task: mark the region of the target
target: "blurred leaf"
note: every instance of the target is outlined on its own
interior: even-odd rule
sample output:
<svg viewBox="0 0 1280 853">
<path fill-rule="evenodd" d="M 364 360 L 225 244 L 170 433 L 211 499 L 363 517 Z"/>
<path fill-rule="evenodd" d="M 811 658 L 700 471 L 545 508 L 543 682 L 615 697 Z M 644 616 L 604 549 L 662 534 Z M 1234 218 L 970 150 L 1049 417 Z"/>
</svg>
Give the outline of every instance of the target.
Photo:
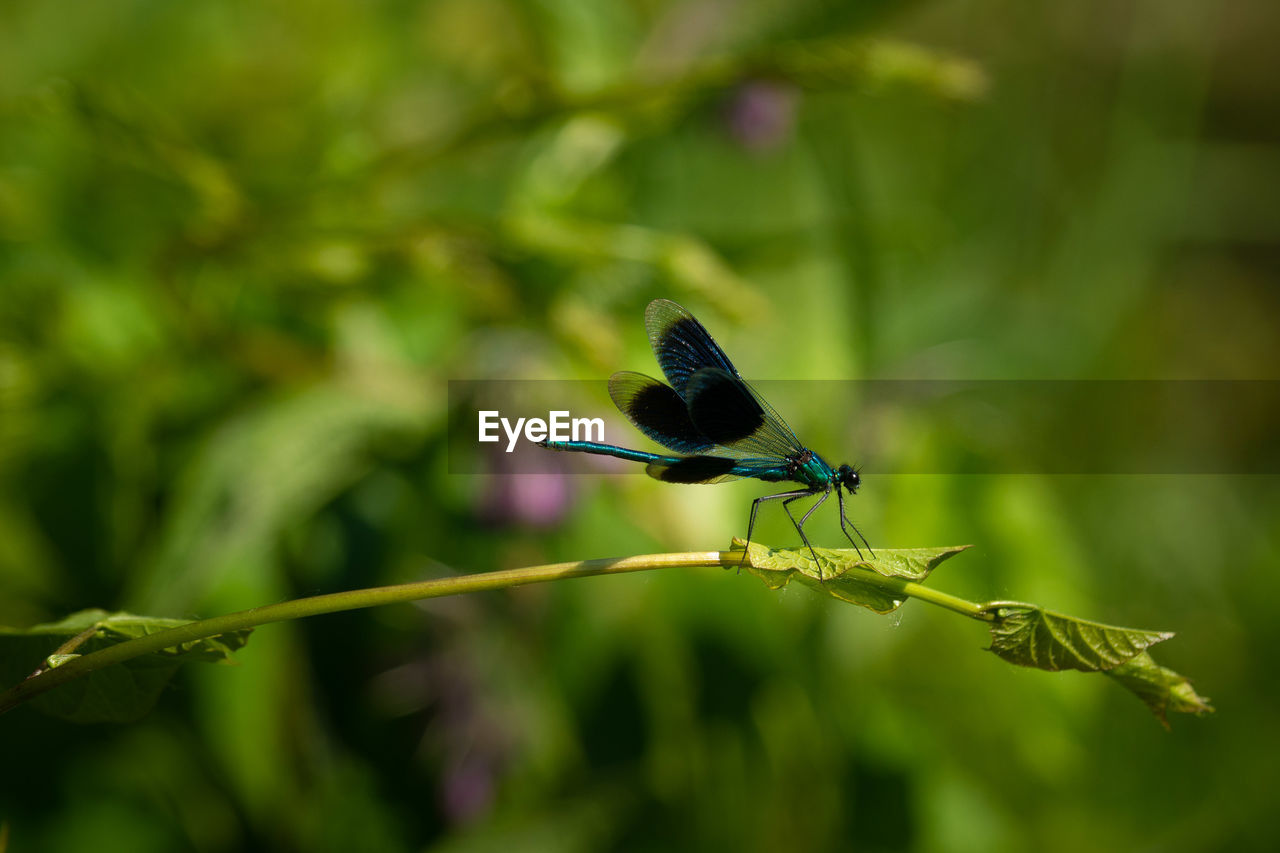
<svg viewBox="0 0 1280 853">
<path fill-rule="evenodd" d="M 988 76 L 978 63 L 929 48 L 897 40 L 845 35 L 819 39 L 791 41 L 756 50 L 698 61 L 673 75 L 659 74 L 641 75 L 583 92 L 567 92 L 529 78 L 516 84 L 525 95 L 469 114 L 461 123 L 404 146 L 392 147 L 381 154 L 379 169 L 402 168 L 455 151 L 478 148 L 490 140 L 528 134 L 542 124 L 577 115 L 605 116 L 655 128 L 674 126 L 709 95 L 758 79 L 777 79 L 810 91 L 859 91 L 914 90 L 949 100 L 974 101 L 987 92 Z"/>
<path fill-rule="evenodd" d="M 791 81 L 807 88 L 855 88 L 878 89 L 899 86 L 918 89 L 939 97 L 971 101 L 985 94 L 988 84 L 986 74 L 977 63 L 917 45 L 896 40 L 841 36 L 834 38 L 784 45 L 763 62 Z"/>
<path fill-rule="evenodd" d="M 534 215 L 511 216 L 506 221 L 508 237 L 523 250 L 532 251 L 579 264 L 591 264 L 603 260 L 639 263 L 654 267 L 683 291 L 698 293 L 710 298 L 721 297 L 728 301 L 751 300 L 755 291 L 705 242 L 683 233 L 669 233 L 642 226 L 557 217 L 541 211 Z M 760 305 L 758 296 L 753 300 Z"/>
<path fill-rule="evenodd" d="M 74 722 L 130 722 L 147 714 L 181 662 L 222 662 L 247 643 L 250 629 L 215 637 L 194 640 L 118 665 L 94 671 L 32 700 L 32 706 L 48 714 Z M 81 655 L 122 642 L 186 624 L 193 620 L 141 616 L 124 612 L 110 613 L 99 609 L 82 610 L 59 621 L 23 629 L 0 626 L 0 678 L 7 687 L 31 675 L 32 669 L 51 669 Z"/>
<path fill-rule="evenodd" d="M 227 166 L 175 130 L 166 116 L 125 91 L 95 82 L 63 80 L 55 91 L 60 107 L 90 130 L 96 143 L 95 152 L 106 155 L 165 180 L 187 187 L 193 198 L 186 222 L 190 236 L 202 242 L 214 241 L 227 231 L 244 211 L 246 201 Z"/>
<path fill-rule="evenodd" d="M 1085 672 L 1104 672 L 1143 700 L 1167 728 L 1166 711 L 1201 714 L 1212 711 L 1207 699 L 1198 695 L 1184 676 L 1156 664 L 1146 649 L 1172 637 L 1173 633 L 1114 627 L 1059 614 L 1028 604 L 997 603 L 985 608 L 994 618 L 991 627 L 992 651 L 1005 660 L 1018 665 L 1053 671 L 1073 669 Z"/>
<path fill-rule="evenodd" d="M 876 576 L 921 583 L 940 563 L 971 546 L 877 550 L 873 559 L 863 559 L 855 550 L 814 548 L 823 565 L 820 572 L 807 549 L 771 549 L 753 542 L 747 550 L 749 564 L 743 567 L 761 579 L 771 589 L 780 589 L 794 578 L 809 587 L 839 600 L 860 605 L 882 614 L 890 613 L 903 603 L 906 594 L 877 582 Z M 731 550 L 742 550 L 745 541 L 735 537 Z"/>
<path fill-rule="evenodd" d="M 431 388 L 388 368 L 355 371 L 359 389 L 334 382 L 278 393 L 231 417 L 210 434 L 180 480 L 154 562 L 133 574 L 134 592 L 127 599 L 140 609 L 181 612 L 192 608 L 210 586 L 251 570 L 254 558 L 294 521 L 307 517 L 371 467 L 375 443 L 413 434 L 436 405 Z"/>
</svg>

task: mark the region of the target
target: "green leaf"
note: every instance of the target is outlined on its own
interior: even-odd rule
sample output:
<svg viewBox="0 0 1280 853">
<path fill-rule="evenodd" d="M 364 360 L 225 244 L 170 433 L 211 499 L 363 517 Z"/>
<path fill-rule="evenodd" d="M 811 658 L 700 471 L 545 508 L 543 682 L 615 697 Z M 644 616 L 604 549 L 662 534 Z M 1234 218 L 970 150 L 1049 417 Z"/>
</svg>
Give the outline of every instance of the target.
<svg viewBox="0 0 1280 853">
<path fill-rule="evenodd" d="M 992 651 L 1005 660 L 1018 665 L 1053 671 L 1072 669 L 1088 672 L 1108 670 L 1132 658 L 1150 646 L 1171 638 L 1173 633 L 1121 628 L 1087 621 L 1045 610 L 1034 605 L 1015 603 L 997 603 L 986 607 L 994 617 L 991 627 Z"/>
<path fill-rule="evenodd" d="M 136 720 L 149 711 L 181 662 L 219 662 L 229 660 L 232 653 L 246 644 L 250 629 L 211 638 L 194 640 L 85 675 L 32 700 L 32 706 L 50 715 L 76 722 L 126 722 Z M 0 678 L 7 687 L 39 671 L 50 669 L 98 649 L 186 624 L 192 620 L 151 617 L 93 609 L 80 611 L 57 622 L 22 629 L 0 626 Z"/>
<path fill-rule="evenodd" d="M 1142 699 L 1165 726 L 1168 711 L 1202 714 L 1213 710 L 1205 698 L 1198 695 L 1186 678 L 1155 663 L 1146 649 L 1172 637 L 1173 633 L 1117 627 L 1079 619 L 1020 602 L 970 603 L 920 585 L 940 563 L 968 547 L 877 550 L 873 559 L 864 559 L 852 550 L 815 549 L 821 569 L 808 549 L 771 549 L 755 543 L 744 550 L 745 542 L 735 537 L 730 550 L 744 554 L 743 567 L 761 579 L 771 589 L 781 589 L 794 579 L 817 591 L 883 614 L 894 611 L 909 596 L 919 597 L 989 623 L 992 643 L 989 649 L 1010 663 L 1056 672 L 1069 669 L 1105 673 Z"/>
<path fill-rule="evenodd" d="M 865 559 L 852 549 L 814 549 L 821 563 L 820 570 L 808 549 L 771 549 L 754 542 L 747 550 L 744 568 L 761 579 L 770 589 L 780 589 L 794 579 L 811 588 L 837 599 L 862 606 L 881 614 L 890 613 L 902 604 L 907 596 L 903 589 L 905 582 L 923 582 L 940 563 L 971 546 L 877 550 L 873 559 Z M 745 542 L 735 537 L 730 550 L 742 552 Z M 898 582 L 885 584 L 885 579 Z"/>
<path fill-rule="evenodd" d="M 1070 617 L 1027 604 L 1002 602 L 988 605 L 984 609 L 993 619 L 990 628 L 992 643 L 990 650 L 1005 660 L 1018 665 L 1053 671 L 1072 669 L 1085 672 L 1103 672 L 1141 698 L 1167 728 L 1167 711 L 1202 714 L 1213 710 L 1207 699 L 1198 695 L 1184 676 L 1156 664 L 1147 649 L 1172 637 L 1173 633 L 1116 627 Z"/>
<path fill-rule="evenodd" d="M 1197 694 L 1187 678 L 1172 670 L 1159 666 L 1145 651 L 1105 673 L 1134 693 L 1144 701 L 1164 726 L 1168 728 L 1166 713 L 1170 711 L 1200 715 L 1214 711 L 1208 699 Z"/>
</svg>

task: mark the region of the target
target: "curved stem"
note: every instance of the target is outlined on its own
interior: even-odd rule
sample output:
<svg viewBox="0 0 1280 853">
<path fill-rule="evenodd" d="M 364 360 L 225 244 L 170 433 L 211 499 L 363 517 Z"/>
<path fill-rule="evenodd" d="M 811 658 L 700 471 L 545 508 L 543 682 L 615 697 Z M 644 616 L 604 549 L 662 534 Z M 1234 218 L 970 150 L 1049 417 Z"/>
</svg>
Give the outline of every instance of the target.
<svg viewBox="0 0 1280 853">
<path fill-rule="evenodd" d="M 113 645 L 40 671 L 0 694 L 0 714 L 63 683 L 103 668 L 186 643 L 271 623 L 342 611 L 573 578 L 681 567 L 736 567 L 741 555 L 711 551 L 647 555 L 562 563 L 445 578 L 321 595 L 272 604 L 193 622 Z"/>
<path fill-rule="evenodd" d="M 980 621 L 995 622 L 995 615 L 987 610 L 987 605 L 979 604 L 930 588 L 914 582 L 905 582 L 903 588 L 907 596 L 933 604 Z"/>
<path fill-rule="evenodd" d="M 430 580 L 314 596 L 259 607 L 189 623 L 127 641 L 37 671 L 23 681 L 0 694 L 0 714 L 66 682 L 104 668 L 190 642 L 252 628 L 266 624 L 343 611 L 574 578 L 671 568 L 713 567 L 740 568 L 744 552 L 735 550 L 659 554 L 561 563 Z M 992 621 L 996 618 L 989 605 L 978 604 L 900 578 L 884 576 L 868 568 L 853 567 L 863 581 L 900 596 L 919 599 L 980 621 Z M 72 648 L 92 633 L 85 632 L 58 650 Z"/>
<path fill-rule="evenodd" d="M 942 592 L 919 583 L 895 577 L 886 577 L 871 569 L 855 566 L 846 571 L 845 578 L 855 573 L 861 582 L 879 586 L 886 590 L 896 592 L 904 598 L 910 597 L 927 602 L 980 621 L 993 622 L 996 618 L 990 603 L 980 604 Z"/>
</svg>

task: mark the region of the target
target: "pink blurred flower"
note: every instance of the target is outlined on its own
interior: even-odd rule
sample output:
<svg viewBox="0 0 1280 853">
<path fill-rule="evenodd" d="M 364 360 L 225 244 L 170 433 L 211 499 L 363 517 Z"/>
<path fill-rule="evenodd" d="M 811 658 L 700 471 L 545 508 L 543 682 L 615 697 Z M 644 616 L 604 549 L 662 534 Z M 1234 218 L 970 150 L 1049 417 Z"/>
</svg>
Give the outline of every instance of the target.
<svg viewBox="0 0 1280 853">
<path fill-rule="evenodd" d="M 731 136 L 747 149 L 760 152 L 778 149 L 788 142 L 793 132 L 798 95 L 794 87 L 778 82 L 760 80 L 742 84 L 731 96 L 725 114 L 726 123 Z"/>
</svg>

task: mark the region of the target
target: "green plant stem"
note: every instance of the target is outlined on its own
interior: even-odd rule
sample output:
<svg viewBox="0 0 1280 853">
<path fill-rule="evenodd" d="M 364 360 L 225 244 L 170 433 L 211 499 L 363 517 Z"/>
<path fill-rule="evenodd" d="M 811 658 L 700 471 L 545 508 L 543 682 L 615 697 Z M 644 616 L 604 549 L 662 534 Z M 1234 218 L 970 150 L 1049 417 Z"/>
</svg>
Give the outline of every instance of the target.
<svg viewBox="0 0 1280 853">
<path fill-rule="evenodd" d="M 661 554 L 562 563 L 445 578 L 321 595 L 272 604 L 193 622 L 104 648 L 37 672 L 0 695 L 0 714 L 53 688 L 94 671 L 187 643 L 277 622 L 349 610 L 568 579 L 669 568 L 717 567 L 732 568 L 740 567 L 742 551 L 710 551 Z M 900 578 L 886 577 L 871 569 L 855 568 L 865 582 L 878 585 L 904 598 L 916 598 L 975 619 L 990 621 L 994 617 L 980 605 Z"/>
<path fill-rule="evenodd" d="M 735 567 L 740 557 L 723 551 L 660 554 L 562 563 L 430 580 L 314 596 L 259 607 L 197 621 L 124 642 L 70 660 L 55 667 L 42 670 L 0 694 L 0 714 L 57 686 L 94 671 L 182 644 L 276 622 L 362 608 L 506 588 L 549 581 L 668 568 L 689 567 Z"/>
<path fill-rule="evenodd" d="M 994 621 L 995 615 L 988 610 L 989 605 L 975 603 L 934 589 L 915 582 L 894 578 L 886 578 L 871 570 L 866 570 L 867 574 L 875 577 L 882 586 L 899 589 L 905 597 L 915 598 L 977 620 L 989 622 Z"/>
</svg>

